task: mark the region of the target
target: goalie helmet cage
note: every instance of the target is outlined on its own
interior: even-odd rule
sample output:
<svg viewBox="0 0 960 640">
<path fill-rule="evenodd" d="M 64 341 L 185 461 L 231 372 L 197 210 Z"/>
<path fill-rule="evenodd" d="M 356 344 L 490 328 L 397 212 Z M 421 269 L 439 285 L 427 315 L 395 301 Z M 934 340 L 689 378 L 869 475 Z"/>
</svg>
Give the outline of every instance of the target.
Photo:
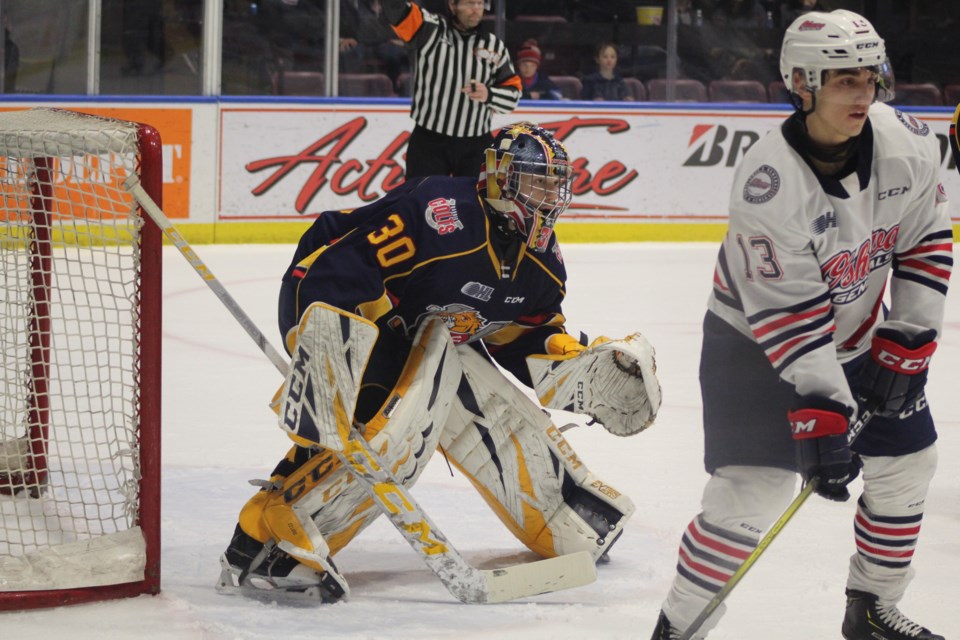
<svg viewBox="0 0 960 640">
<path fill-rule="evenodd" d="M 162 152 L 159 134 L 152 127 L 57 109 L 31 109 L 0 114 L 0 344 L 4 357 L 0 394 L 0 610 L 40 608 L 160 592 L 160 436 L 161 236 L 159 228 L 142 212 L 121 184 L 131 172 L 138 172 L 143 187 L 159 203 L 162 184 Z"/>
</svg>

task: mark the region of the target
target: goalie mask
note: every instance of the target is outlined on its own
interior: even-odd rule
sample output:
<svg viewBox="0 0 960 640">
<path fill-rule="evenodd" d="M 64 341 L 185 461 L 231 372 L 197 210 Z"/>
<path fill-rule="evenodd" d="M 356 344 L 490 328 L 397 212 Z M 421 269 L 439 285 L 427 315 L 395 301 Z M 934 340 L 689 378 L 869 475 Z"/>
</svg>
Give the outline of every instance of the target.
<svg viewBox="0 0 960 640">
<path fill-rule="evenodd" d="M 566 149 L 549 131 L 528 121 L 504 127 L 487 150 L 485 171 L 480 177 L 479 189 L 500 226 L 524 240 L 528 248 L 540 252 L 547 250 L 556 220 L 569 205 L 571 200 L 571 167 Z"/>
<path fill-rule="evenodd" d="M 785 34 L 781 51 L 780 64 L 781 75 L 796 109 L 802 109 L 802 98 L 795 92 L 793 76 L 797 70 L 803 74 L 805 86 L 814 96 L 825 82 L 825 74 L 832 70 L 866 68 L 876 74 L 876 86 L 875 101 L 888 102 L 894 98 L 894 82 L 892 69 L 886 54 L 884 41 L 869 22 L 858 14 L 845 10 L 836 10 L 828 13 L 818 12 L 804 13 L 789 26 Z"/>
</svg>

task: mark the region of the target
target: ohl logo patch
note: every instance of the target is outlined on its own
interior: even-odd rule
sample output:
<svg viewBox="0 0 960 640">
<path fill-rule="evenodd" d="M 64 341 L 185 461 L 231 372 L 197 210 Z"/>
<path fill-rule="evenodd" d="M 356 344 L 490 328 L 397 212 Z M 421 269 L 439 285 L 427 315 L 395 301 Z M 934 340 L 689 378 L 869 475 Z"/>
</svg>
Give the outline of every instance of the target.
<svg viewBox="0 0 960 640">
<path fill-rule="evenodd" d="M 451 198 L 438 198 L 428 202 L 425 217 L 429 226 L 437 231 L 439 235 L 446 235 L 464 228 L 457 211 L 456 200 Z"/>
<path fill-rule="evenodd" d="M 754 204 L 761 204 L 770 200 L 776 195 L 780 188 L 781 182 L 778 172 L 774 168 L 767 165 L 762 165 L 748 178 L 743 190 L 743 199 Z"/>
</svg>

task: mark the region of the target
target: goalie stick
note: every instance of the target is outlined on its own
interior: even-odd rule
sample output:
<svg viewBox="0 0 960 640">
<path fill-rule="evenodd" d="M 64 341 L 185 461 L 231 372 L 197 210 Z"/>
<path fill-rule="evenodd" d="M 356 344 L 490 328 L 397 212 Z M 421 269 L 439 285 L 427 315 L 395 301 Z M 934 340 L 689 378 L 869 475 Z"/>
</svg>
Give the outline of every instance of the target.
<svg viewBox="0 0 960 640">
<path fill-rule="evenodd" d="M 588 552 L 584 551 L 502 568 L 487 570 L 472 566 L 451 544 L 421 508 L 407 488 L 397 480 L 366 441 L 354 430 L 344 444 L 344 451 L 336 452 L 342 463 L 349 469 L 370 497 L 455 598 L 464 603 L 497 603 L 589 584 L 596 579 L 596 566 Z M 284 377 L 289 365 L 175 228 L 160 208 L 144 190 L 135 174 L 131 174 L 122 184 L 216 295 Z"/>
<path fill-rule="evenodd" d="M 814 476 L 810 480 L 763 537 L 754 550 L 731 576 L 724 585 L 698 615 L 687 629 L 680 635 L 678 640 L 690 640 L 693 636 L 726 598 L 793 517 L 805 502 L 816 490 L 819 478 Z M 873 406 L 864 409 L 857 420 L 850 428 L 848 434 L 848 442 L 852 444 L 875 414 L 877 407 Z"/>
</svg>

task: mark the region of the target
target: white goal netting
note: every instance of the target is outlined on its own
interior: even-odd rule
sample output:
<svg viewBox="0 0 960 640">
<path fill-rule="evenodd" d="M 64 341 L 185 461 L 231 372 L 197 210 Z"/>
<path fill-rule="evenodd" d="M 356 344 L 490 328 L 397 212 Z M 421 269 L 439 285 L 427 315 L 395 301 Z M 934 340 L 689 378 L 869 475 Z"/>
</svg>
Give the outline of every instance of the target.
<svg viewBox="0 0 960 640">
<path fill-rule="evenodd" d="M 0 387 L 0 591 L 64 589 L 143 580 L 145 546 L 137 524 L 141 461 L 138 435 L 140 415 L 140 233 L 141 221 L 131 198 L 120 183 L 139 168 L 136 125 L 55 110 L 34 110 L 0 114 L 0 348 L 4 357 Z"/>
</svg>

